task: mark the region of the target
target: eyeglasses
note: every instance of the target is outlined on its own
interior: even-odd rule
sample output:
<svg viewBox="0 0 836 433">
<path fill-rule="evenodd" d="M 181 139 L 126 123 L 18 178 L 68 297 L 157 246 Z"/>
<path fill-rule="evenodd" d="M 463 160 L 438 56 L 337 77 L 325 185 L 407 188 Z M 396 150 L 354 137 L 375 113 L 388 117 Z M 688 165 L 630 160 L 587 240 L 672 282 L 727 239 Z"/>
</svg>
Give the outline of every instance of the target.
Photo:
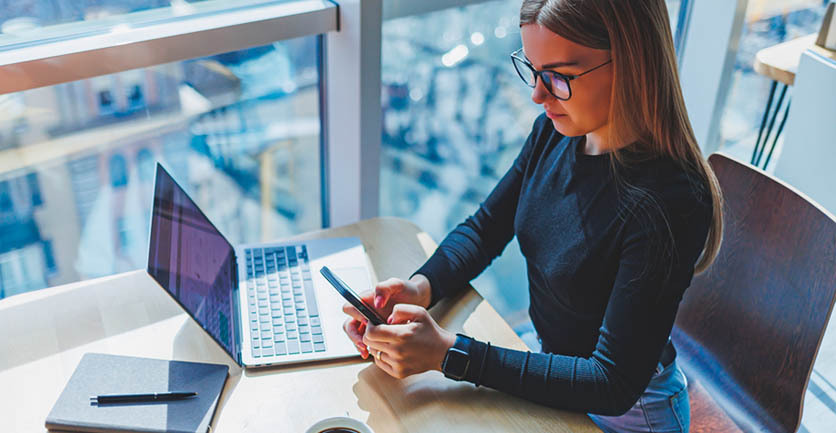
<svg viewBox="0 0 836 433">
<path fill-rule="evenodd" d="M 522 47 L 511 54 L 512 63 L 521 79 L 530 87 L 535 88 L 538 77 L 542 80 L 544 87 L 556 98 L 564 101 L 570 99 L 572 95 L 570 81 L 587 74 L 612 62 L 612 59 L 582 73 L 575 75 L 567 75 L 549 70 L 536 70 L 530 62 L 526 59 L 522 53 Z"/>
</svg>

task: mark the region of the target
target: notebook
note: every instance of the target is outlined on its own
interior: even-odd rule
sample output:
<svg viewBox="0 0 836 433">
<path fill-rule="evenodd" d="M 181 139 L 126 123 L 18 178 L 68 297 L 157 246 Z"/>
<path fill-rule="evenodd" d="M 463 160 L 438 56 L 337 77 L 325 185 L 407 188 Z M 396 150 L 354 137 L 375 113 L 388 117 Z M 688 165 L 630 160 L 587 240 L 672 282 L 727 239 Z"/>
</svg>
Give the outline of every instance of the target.
<svg viewBox="0 0 836 433">
<path fill-rule="evenodd" d="M 228 366 L 224 365 L 151 359 L 92 353 L 87 353 L 83 357 L 48 416 L 45 424 L 47 429 L 60 431 L 103 432 L 122 431 L 204 433 L 209 431 L 211 421 L 228 374 Z M 110 394 L 131 394 L 160 392 L 189 391 L 198 392 L 197 396 L 183 400 L 163 402 L 110 404 L 97 405 L 90 402 L 90 396 Z"/>
</svg>

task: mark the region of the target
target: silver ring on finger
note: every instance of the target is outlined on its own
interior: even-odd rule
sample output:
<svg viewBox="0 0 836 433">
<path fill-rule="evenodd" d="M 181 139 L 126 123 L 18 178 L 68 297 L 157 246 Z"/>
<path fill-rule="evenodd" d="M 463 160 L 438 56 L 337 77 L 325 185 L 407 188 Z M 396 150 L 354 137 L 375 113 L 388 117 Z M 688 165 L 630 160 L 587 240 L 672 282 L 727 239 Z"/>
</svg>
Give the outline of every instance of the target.
<svg viewBox="0 0 836 433">
<path fill-rule="evenodd" d="M 376 354 L 375 356 L 378 360 L 382 362 L 381 356 L 382 352 L 382 351 L 379 350 Z"/>
</svg>

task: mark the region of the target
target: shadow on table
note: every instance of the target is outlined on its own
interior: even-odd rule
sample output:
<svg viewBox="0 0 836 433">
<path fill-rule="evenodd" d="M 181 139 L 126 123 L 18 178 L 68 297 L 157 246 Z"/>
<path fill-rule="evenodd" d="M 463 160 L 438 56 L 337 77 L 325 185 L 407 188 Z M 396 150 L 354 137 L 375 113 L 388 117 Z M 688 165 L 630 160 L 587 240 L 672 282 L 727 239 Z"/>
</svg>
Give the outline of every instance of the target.
<svg viewBox="0 0 836 433">
<path fill-rule="evenodd" d="M 358 406 L 370 415 L 365 422 L 377 433 L 390 432 L 435 431 L 454 426 L 456 431 L 483 431 L 493 423 L 490 408 L 496 404 L 497 392 L 483 388 L 476 389 L 473 385 L 449 380 L 434 371 L 399 380 L 391 377 L 374 365 L 370 365 L 359 373 L 353 390 L 358 399 Z"/>
<path fill-rule="evenodd" d="M 567 413 L 542 406 L 538 406 L 512 396 L 483 387 L 477 388 L 472 384 L 445 379 L 439 372 L 428 372 L 401 380 L 390 377 L 373 364 L 359 372 L 353 391 L 358 399 L 358 406 L 369 413 L 366 423 L 377 433 L 425 431 L 488 431 L 493 426 L 510 426 L 509 417 L 538 419 L 529 426 L 545 431 L 570 431 L 564 419 Z M 554 428 L 543 428 L 542 420 L 548 420 Z"/>
<path fill-rule="evenodd" d="M 174 360 L 222 364 L 229 365 L 229 375 L 222 391 L 211 425 L 214 425 L 218 413 L 222 411 L 234 389 L 240 381 L 243 371 L 226 352 L 201 329 L 190 317 L 180 328 L 174 338 L 172 354 Z"/>
<path fill-rule="evenodd" d="M 155 286 L 144 271 L 137 271 L 80 283 L 71 287 L 45 289 L 41 292 L 32 292 L 5 299 L 0 306 L 0 347 L 4 352 L 0 357 L 0 371 L 5 370 L 82 346 L 96 341 L 114 337 L 170 318 L 184 312 L 160 288 Z"/>
<path fill-rule="evenodd" d="M 368 419 L 364 421 L 377 433 L 430 431 L 465 432 L 503 430 L 516 431 L 565 432 L 601 432 L 589 420 L 585 414 L 563 411 L 532 403 L 519 398 L 484 387 L 477 388 L 469 383 L 450 380 L 437 371 L 427 372 L 400 380 L 391 377 L 373 364 L 360 371 L 352 390 L 357 398 L 357 403 L 361 410 L 368 412 Z"/>
</svg>

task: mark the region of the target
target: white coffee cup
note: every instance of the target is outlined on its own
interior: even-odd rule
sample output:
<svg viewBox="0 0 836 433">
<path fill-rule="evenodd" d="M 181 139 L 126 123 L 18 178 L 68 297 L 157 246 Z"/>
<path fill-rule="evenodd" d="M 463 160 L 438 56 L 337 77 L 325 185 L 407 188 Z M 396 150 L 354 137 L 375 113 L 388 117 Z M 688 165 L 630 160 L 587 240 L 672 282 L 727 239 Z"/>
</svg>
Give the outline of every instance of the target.
<svg viewBox="0 0 836 433">
<path fill-rule="evenodd" d="M 341 416 L 339 417 L 334 417 L 321 420 L 316 423 L 307 429 L 305 433 L 318 433 L 328 429 L 340 428 L 353 430 L 359 433 L 374 433 L 372 429 L 366 424 L 356 419 Z"/>
</svg>

